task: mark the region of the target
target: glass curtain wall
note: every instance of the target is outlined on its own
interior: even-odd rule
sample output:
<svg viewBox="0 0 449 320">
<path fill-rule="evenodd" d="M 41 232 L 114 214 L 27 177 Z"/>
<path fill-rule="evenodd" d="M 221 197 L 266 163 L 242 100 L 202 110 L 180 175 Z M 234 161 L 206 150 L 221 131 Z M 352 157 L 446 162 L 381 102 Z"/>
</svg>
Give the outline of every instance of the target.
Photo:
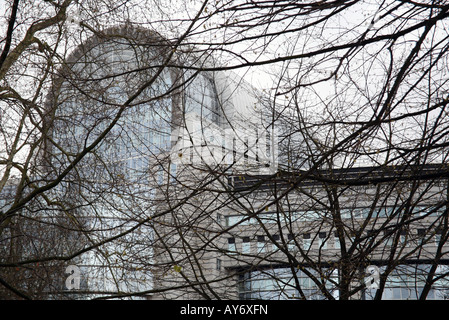
<svg viewBox="0 0 449 320">
<path fill-rule="evenodd" d="M 162 189 L 161 185 L 176 173 L 170 163 L 168 154 L 171 146 L 173 99 L 173 75 L 166 67 L 160 72 L 162 60 L 161 46 L 141 43 L 125 33 L 120 36 L 97 39 L 80 48 L 64 77 L 58 92 L 52 127 L 53 155 L 51 162 L 53 170 L 61 171 L 76 157 L 108 130 L 104 138 L 67 176 L 62 185 L 72 189 L 70 202 L 77 207 L 77 218 L 84 221 L 78 231 L 81 235 L 80 247 L 94 246 L 106 240 L 106 244 L 97 247 L 72 262 L 80 265 L 82 281 L 85 291 L 99 294 L 113 292 L 130 292 L 149 289 L 152 285 L 151 262 L 153 258 L 152 245 L 153 240 L 151 223 L 141 223 L 150 217 L 157 206 L 156 193 Z M 107 240 L 124 233 L 112 242 Z M 140 90 L 140 95 L 131 99 Z"/>
</svg>

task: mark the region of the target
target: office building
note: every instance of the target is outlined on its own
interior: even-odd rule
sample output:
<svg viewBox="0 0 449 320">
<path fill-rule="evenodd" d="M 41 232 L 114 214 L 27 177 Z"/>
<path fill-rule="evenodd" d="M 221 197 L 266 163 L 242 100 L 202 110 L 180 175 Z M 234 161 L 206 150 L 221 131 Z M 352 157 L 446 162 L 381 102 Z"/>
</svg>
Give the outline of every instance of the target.
<svg viewBox="0 0 449 320">
<path fill-rule="evenodd" d="M 86 40 L 72 52 L 56 77 L 49 96 L 46 129 L 48 133 L 47 145 L 41 162 L 48 180 L 70 169 L 56 189 L 50 191 L 46 215 L 64 222 L 64 256 L 76 253 L 67 264 L 80 268 L 80 286 L 62 288 L 61 294 L 74 298 L 114 296 L 127 298 L 170 299 L 373 299 L 379 284 L 384 299 L 415 299 L 426 289 L 428 299 L 444 299 L 448 296 L 447 221 L 447 179 L 444 165 L 388 167 L 331 168 L 285 172 L 279 169 L 277 130 L 272 126 L 256 91 L 233 72 L 203 71 L 214 63 L 183 50 L 155 32 L 130 26 L 109 29 Z M 375 270 L 375 278 L 368 277 L 371 270 Z"/>
<path fill-rule="evenodd" d="M 80 291 L 98 296 L 115 293 L 126 294 L 151 291 L 157 281 L 154 277 L 168 267 L 173 269 L 174 262 L 159 259 L 167 252 L 162 252 L 161 239 L 173 236 L 168 227 L 161 235 L 160 219 L 167 221 L 177 209 L 170 209 L 167 205 L 179 206 L 175 199 L 184 197 L 180 185 L 197 184 L 192 178 L 201 176 L 208 167 L 215 171 L 226 166 L 230 167 L 229 172 L 240 172 L 266 174 L 275 171 L 273 134 L 267 135 L 269 128 L 265 128 L 261 114 L 256 110 L 260 108 L 255 91 L 233 72 L 197 72 L 194 68 L 201 68 L 211 63 L 188 54 L 178 53 L 170 42 L 154 32 L 129 26 L 108 29 L 86 40 L 71 53 L 55 79 L 48 104 L 47 128 L 49 135 L 43 166 L 47 166 L 49 175 L 57 175 L 81 154 L 87 153 L 64 178 L 57 190 L 60 196 L 70 192 L 72 213 L 78 221 L 80 238 L 78 250 L 92 245 L 92 249 L 70 261 L 80 268 L 81 286 Z"/>
</svg>

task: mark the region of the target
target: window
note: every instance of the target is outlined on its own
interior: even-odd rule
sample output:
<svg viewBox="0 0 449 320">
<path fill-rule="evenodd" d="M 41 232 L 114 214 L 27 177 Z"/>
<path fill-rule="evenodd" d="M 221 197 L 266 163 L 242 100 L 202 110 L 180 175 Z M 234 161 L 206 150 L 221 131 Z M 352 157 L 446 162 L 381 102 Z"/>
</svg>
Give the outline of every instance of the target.
<svg viewBox="0 0 449 320">
<path fill-rule="evenodd" d="M 258 253 L 261 253 L 265 251 L 265 237 L 263 236 L 257 236 L 257 245 Z"/>
<path fill-rule="evenodd" d="M 245 273 L 246 274 L 239 275 L 239 284 L 238 288 L 239 292 L 239 299 L 264 300 L 279 300 L 290 299 L 298 296 L 297 290 L 289 284 L 292 278 L 291 270 L 286 268 L 281 268 L 277 269 L 267 270 L 261 271 L 257 270 Z"/>
<path fill-rule="evenodd" d="M 273 238 L 274 242 L 272 246 L 272 250 L 275 251 L 278 249 L 277 245 L 275 243 L 279 243 L 280 237 L 279 235 L 273 235 Z"/>
<path fill-rule="evenodd" d="M 291 252 L 295 251 L 297 249 L 296 246 L 294 238 L 294 235 L 292 234 L 288 234 L 288 238 L 287 247 L 288 251 Z"/>
<path fill-rule="evenodd" d="M 417 229 L 418 241 L 421 243 L 423 243 L 425 237 L 426 231 L 425 229 Z"/>
<path fill-rule="evenodd" d="M 251 249 L 250 242 L 250 238 L 248 237 L 243 237 L 242 242 L 243 240 L 242 245 L 242 253 L 247 254 L 251 253 L 250 252 L 250 247 Z"/>
<path fill-rule="evenodd" d="M 402 230 L 400 233 L 400 237 L 399 239 L 400 243 L 402 246 L 406 246 L 408 245 L 407 238 L 407 232 L 406 230 Z"/>
<path fill-rule="evenodd" d="M 349 209 L 340 209 L 340 214 L 342 219 L 350 219 L 351 217 L 351 210 Z"/>
<path fill-rule="evenodd" d="M 438 246 L 440 243 L 442 236 L 442 232 L 441 230 L 437 230 L 435 234 L 435 246 Z"/>
<path fill-rule="evenodd" d="M 228 251 L 231 253 L 236 253 L 237 251 L 236 249 L 235 238 L 228 238 Z"/>
<path fill-rule="evenodd" d="M 319 242 L 319 248 L 323 249 L 327 249 L 326 232 L 319 232 L 318 236 Z"/>
<path fill-rule="evenodd" d="M 336 230 L 334 233 L 334 247 L 335 249 L 339 249 L 341 248 L 340 244 L 339 235 L 338 237 L 338 233 Z"/>
<path fill-rule="evenodd" d="M 351 231 L 350 234 L 350 240 L 352 246 L 354 243 L 355 243 L 357 235 L 356 234 L 354 231 Z"/>
<path fill-rule="evenodd" d="M 307 233 L 303 234 L 303 249 L 305 250 L 309 250 L 311 247 L 312 241 L 310 233 Z"/>
</svg>

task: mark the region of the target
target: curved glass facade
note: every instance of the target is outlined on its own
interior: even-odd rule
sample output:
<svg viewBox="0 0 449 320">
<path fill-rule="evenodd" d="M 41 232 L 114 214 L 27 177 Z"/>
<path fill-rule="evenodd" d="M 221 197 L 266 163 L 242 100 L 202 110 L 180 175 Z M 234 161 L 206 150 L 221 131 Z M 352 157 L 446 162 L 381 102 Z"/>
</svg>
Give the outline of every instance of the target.
<svg viewBox="0 0 449 320">
<path fill-rule="evenodd" d="M 77 74 L 76 78 L 83 80 L 78 83 L 68 80 L 63 82 L 58 97 L 59 103 L 53 125 L 54 138 L 64 152 L 58 153 L 57 158 L 66 156 L 67 152 L 78 153 L 97 139 L 103 132 L 118 117 L 118 120 L 97 148 L 97 159 L 101 156 L 102 162 L 108 163 L 109 168 L 114 168 L 117 175 L 123 175 L 128 178 L 143 175 L 148 170 L 151 157 L 169 151 L 172 125 L 173 98 L 167 94 L 173 86 L 172 76 L 168 70 L 164 70 L 151 84 L 149 83 L 159 69 L 147 67 L 151 65 L 157 65 L 160 59 L 149 49 L 124 40 L 100 42 L 81 56 L 71 67 L 71 72 Z M 143 91 L 125 107 L 123 106 L 139 89 Z M 63 157 L 60 162 L 65 163 Z"/>
<path fill-rule="evenodd" d="M 82 272 L 82 289 L 104 293 L 148 290 L 157 285 L 157 274 L 162 254 L 156 240 L 157 225 L 165 225 L 153 217 L 158 208 L 167 206 L 167 199 L 174 195 L 168 184 L 175 182 L 177 161 L 198 157 L 200 164 L 221 163 L 231 155 L 235 164 L 238 150 L 242 159 L 238 165 L 247 169 L 250 149 L 254 154 L 254 167 L 261 168 L 259 147 L 265 140 L 258 140 L 258 130 L 253 137 L 247 133 L 255 103 L 252 99 L 235 96 L 236 88 L 230 88 L 222 74 L 215 78 L 214 74 L 162 67 L 168 44 L 160 41 L 156 44 L 137 32 L 137 38 L 123 30 L 114 30 L 105 37 L 94 37 L 76 50 L 61 73 L 53 91 L 52 118 L 48 125 L 52 134 L 52 170 L 63 171 L 79 154 L 88 151 L 64 179 L 59 188 L 66 188 L 76 213 L 85 223 L 80 236 L 79 247 L 105 242 L 105 244 L 88 251 L 79 260 L 71 262 L 79 266 Z M 237 119 L 239 126 L 231 126 Z M 184 175 L 179 169 L 178 179 Z"/>
<path fill-rule="evenodd" d="M 173 90 L 175 76 L 169 69 L 160 67 L 163 57 L 163 46 L 143 45 L 124 31 L 121 35 L 92 39 L 76 50 L 67 69 L 63 72 L 54 103 L 54 118 L 51 124 L 53 144 L 53 157 L 51 161 L 54 170 L 64 170 L 68 163 L 98 139 L 101 140 L 66 177 L 61 186 L 74 189 L 69 200 L 77 207 L 77 218 L 82 218 L 84 222 L 78 243 L 81 248 L 121 235 L 117 239 L 88 252 L 72 263 L 77 264 L 82 271 L 81 278 L 82 289 L 100 294 L 116 292 L 133 292 L 151 289 L 153 273 L 150 267 L 154 258 L 153 245 L 153 232 L 151 223 L 139 224 L 155 211 L 155 194 L 162 183 L 167 181 L 168 174 L 174 174 L 169 160 L 175 103 L 179 100 Z M 129 230 L 134 232 L 119 235 Z"/>
</svg>

